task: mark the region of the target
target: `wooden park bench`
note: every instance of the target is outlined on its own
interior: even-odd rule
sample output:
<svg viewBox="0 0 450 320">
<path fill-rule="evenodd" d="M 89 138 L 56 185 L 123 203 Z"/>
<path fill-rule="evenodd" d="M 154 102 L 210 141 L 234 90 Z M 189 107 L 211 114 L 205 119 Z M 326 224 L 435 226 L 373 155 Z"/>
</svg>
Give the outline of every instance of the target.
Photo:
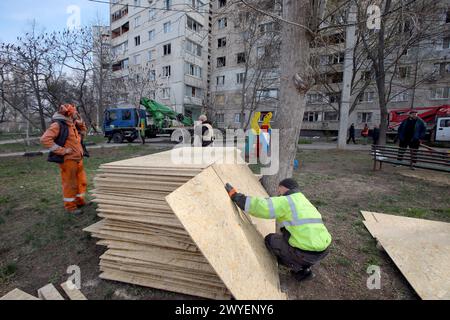
<svg viewBox="0 0 450 320">
<path fill-rule="evenodd" d="M 371 152 L 374 161 L 373 170 L 377 170 L 377 163 L 379 163 L 379 170 L 381 170 L 383 162 L 395 165 L 407 166 L 413 169 L 417 168 L 433 170 L 446 172 L 450 172 L 450 153 L 448 152 L 437 151 L 433 149 L 422 150 L 406 149 L 393 146 L 388 146 L 372 145 Z"/>
</svg>

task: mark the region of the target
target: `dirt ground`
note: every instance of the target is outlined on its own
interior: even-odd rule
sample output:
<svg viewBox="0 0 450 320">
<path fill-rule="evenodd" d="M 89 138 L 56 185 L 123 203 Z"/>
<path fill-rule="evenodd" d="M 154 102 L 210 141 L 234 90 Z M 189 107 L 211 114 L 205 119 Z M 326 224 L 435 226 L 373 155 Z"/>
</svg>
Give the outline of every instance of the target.
<svg viewBox="0 0 450 320">
<path fill-rule="evenodd" d="M 333 150 L 303 151 L 297 155 L 301 165 L 295 173 L 303 192 L 319 209 L 333 237 L 333 241 L 329 256 L 315 268 L 315 280 L 299 283 L 295 282 L 284 268 L 280 268 L 282 287 L 288 292 L 290 299 L 417 299 L 416 295 L 388 256 L 377 249 L 375 242 L 363 225 L 359 210 L 366 210 L 450 222 L 450 193 L 447 185 L 441 183 L 444 174 L 438 174 L 439 179 L 427 179 L 429 172 L 414 171 L 420 178 L 398 174 L 398 168 L 387 166 L 380 172 L 372 172 L 372 163 L 367 152 L 341 152 Z M 104 248 L 95 245 L 96 240 L 81 230 L 98 220 L 94 205 L 89 206 L 82 217 L 71 217 L 64 213 L 61 201 L 60 179 L 57 166 L 46 162 L 44 157 L 31 158 L 8 158 L 0 161 L 0 229 L 0 296 L 17 287 L 32 294 L 49 282 L 58 285 L 68 278 L 67 267 L 77 265 L 81 267 L 82 292 L 90 299 L 195 299 L 192 297 L 154 289 L 101 280 L 99 278 L 98 262 Z M 103 163 L 161 151 L 147 146 L 137 145 L 114 149 L 92 150 L 92 157 L 86 161 L 88 177 L 92 181 L 96 168 Z M 381 266 L 381 290 L 367 290 L 366 283 L 368 275 L 366 271 L 369 265 Z"/>
</svg>

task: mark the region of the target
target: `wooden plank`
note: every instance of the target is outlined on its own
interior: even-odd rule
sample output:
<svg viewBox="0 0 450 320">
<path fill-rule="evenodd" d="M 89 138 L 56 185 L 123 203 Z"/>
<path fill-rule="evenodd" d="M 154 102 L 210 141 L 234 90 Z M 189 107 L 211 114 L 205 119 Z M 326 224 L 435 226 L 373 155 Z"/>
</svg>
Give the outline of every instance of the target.
<svg viewBox="0 0 450 320">
<path fill-rule="evenodd" d="M 286 299 L 286 295 L 280 291 L 277 263 L 274 258 L 265 247 L 263 238 L 253 225 L 241 216 L 224 189 L 224 183 L 213 168 L 209 167 L 200 174 L 172 193 L 166 198 L 169 204 L 208 261 L 236 299 Z M 249 179 L 244 174 L 240 179 Z M 241 190 L 250 193 L 251 190 Z"/>
<path fill-rule="evenodd" d="M 114 267 L 120 270 L 147 275 L 151 275 L 156 277 L 176 279 L 188 283 L 195 283 L 213 288 L 225 288 L 223 283 L 214 273 L 213 275 L 209 274 L 187 272 L 187 270 L 180 269 L 176 270 L 167 267 L 157 268 L 157 264 L 145 263 L 137 263 L 136 260 L 123 258 L 109 255 L 103 255 L 101 261 L 100 266 L 107 266 L 112 268 Z"/>
<path fill-rule="evenodd" d="M 0 300 L 40 300 L 40 299 L 25 292 L 17 288 L 16 288 L 0 298 Z"/>
<path fill-rule="evenodd" d="M 138 285 L 176 292 L 189 295 L 213 299 L 230 299 L 231 297 L 229 293 L 225 289 L 221 291 L 213 290 L 209 290 L 200 285 L 190 285 L 184 284 L 168 279 L 159 279 L 156 277 L 144 276 L 121 271 L 104 268 L 102 274 L 100 274 L 100 278 L 110 280 L 125 282 Z"/>
<path fill-rule="evenodd" d="M 75 287 L 74 285 L 67 282 L 60 284 L 64 291 L 70 299 L 71 300 L 87 300 L 87 299 L 80 290 Z"/>
<path fill-rule="evenodd" d="M 365 221 L 372 222 L 378 222 L 375 217 L 376 213 L 367 211 L 361 211 L 361 213 L 363 216 L 365 220 Z"/>
<path fill-rule="evenodd" d="M 372 213 L 374 220 L 364 221 L 365 225 L 371 234 L 380 242 L 384 249 L 394 262 L 417 293 L 422 299 L 431 300 L 450 300 L 450 279 L 449 275 L 450 257 L 450 223 L 434 221 L 376 213 Z"/>
<path fill-rule="evenodd" d="M 153 247 L 152 250 L 141 252 L 133 250 L 125 250 L 111 249 L 104 253 L 108 256 L 116 256 L 131 259 L 138 261 L 156 264 L 195 270 L 200 273 L 216 274 L 205 258 L 201 256 L 195 260 L 195 256 L 190 257 L 189 255 L 181 253 L 178 255 L 172 250 L 163 250 L 160 248 Z"/>
<path fill-rule="evenodd" d="M 140 157 L 118 161 L 102 165 L 101 168 L 107 168 L 108 166 L 123 167 L 128 167 L 126 166 L 137 168 L 141 167 L 150 168 L 155 168 L 159 169 L 164 168 L 189 169 L 203 169 L 225 157 L 236 157 L 240 155 L 240 151 L 235 148 L 217 147 L 203 148 L 195 147 L 193 148 L 190 147 L 186 148 L 179 148 L 170 150 L 163 152 Z"/>
<path fill-rule="evenodd" d="M 54 284 L 49 284 L 43 287 L 38 290 L 38 295 L 40 299 L 45 300 L 64 300 L 64 298 L 62 296 L 56 289 L 53 285 Z"/>
</svg>

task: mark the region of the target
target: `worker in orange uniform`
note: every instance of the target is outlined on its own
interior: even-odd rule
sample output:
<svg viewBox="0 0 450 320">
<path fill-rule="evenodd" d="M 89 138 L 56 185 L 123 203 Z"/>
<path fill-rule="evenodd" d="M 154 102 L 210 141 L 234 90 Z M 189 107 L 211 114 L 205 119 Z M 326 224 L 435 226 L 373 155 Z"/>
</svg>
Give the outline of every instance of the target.
<svg viewBox="0 0 450 320">
<path fill-rule="evenodd" d="M 87 180 L 83 165 L 83 158 L 84 154 L 81 139 L 86 135 L 87 129 L 85 124 L 78 113 L 75 106 L 70 104 L 65 104 L 60 107 L 58 111 L 52 118 L 52 122 L 50 126 L 43 135 L 40 140 L 43 146 L 49 149 L 48 161 L 58 163 L 60 167 L 65 210 L 70 213 L 76 215 L 82 214 L 81 206 L 86 205 L 85 199 L 85 195 L 87 187 Z"/>
</svg>

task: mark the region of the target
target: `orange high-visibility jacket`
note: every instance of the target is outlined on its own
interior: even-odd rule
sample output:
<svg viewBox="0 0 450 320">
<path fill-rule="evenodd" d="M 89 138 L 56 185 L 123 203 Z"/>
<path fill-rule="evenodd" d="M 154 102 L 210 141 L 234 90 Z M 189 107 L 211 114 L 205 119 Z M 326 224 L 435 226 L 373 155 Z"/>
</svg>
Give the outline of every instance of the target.
<svg viewBox="0 0 450 320">
<path fill-rule="evenodd" d="M 63 116 L 57 112 L 52 118 L 54 120 L 64 120 L 67 124 L 69 133 L 66 142 L 64 146 L 59 146 L 55 144 L 55 140 L 58 136 L 60 130 L 58 122 L 53 122 L 50 126 L 45 132 L 42 136 L 40 140 L 42 145 L 47 148 L 51 151 L 58 155 L 63 155 L 65 148 L 72 148 L 72 153 L 64 155 L 64 160 L 73 160 L 77 161 L 82 160 L 83 156 L 83 149 L 81 143 L 81 137 L 80 133 L 84 135 L 87 131 L 86 126 L 83 121 L 77 120 L 75 122 L 71 119 Z"/>
</svg>

